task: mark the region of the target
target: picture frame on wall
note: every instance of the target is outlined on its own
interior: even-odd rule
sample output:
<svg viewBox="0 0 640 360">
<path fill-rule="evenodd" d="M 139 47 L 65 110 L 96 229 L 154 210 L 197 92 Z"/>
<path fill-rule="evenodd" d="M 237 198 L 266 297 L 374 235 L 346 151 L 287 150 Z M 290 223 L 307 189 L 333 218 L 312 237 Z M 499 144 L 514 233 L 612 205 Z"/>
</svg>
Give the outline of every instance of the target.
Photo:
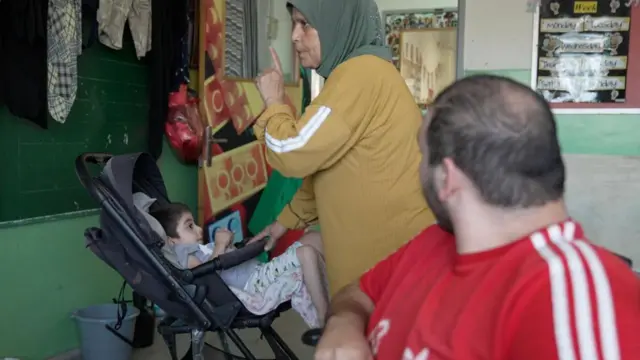
<svg viewBox="0 0 640 360">
<path fill-rule="evenodd" d="M 424 110 L 433 102 L 435 96 L 456 80 L 457 42 L 457 32 L 455 27 L 445 27 L 443 28 L 428 28 L 404 30 L 400 32 L 400 42 L 399 69 L 401 74 L 420 108 Z"/>
<path fill-rule="evenodd" d="M 430 102 L 438 93 L 436 88 L 426 89 L 426 93 L 423 85 L 429 83 L 429 79 L 422 79 L 422 75 L 417 76 L 415 71 L 409 71 L 409 66 L 406 60 L 403 74 L 402 57 L 403 46 L 402 38 L 416 40 L 420 38 L 433 38 L 431 31 L 446 31 L 449 35 L 454 34 L 455 42 L 454 46 L 456 55 L 453 60 L 453 78 L 450 82 L 443 80 L 438 83 L 450 83 L 461 77 L 461 52 L 462 44 L 460 40 L 460 20 L 458 9 L 454 8 L 444 8 L 440 9 L 402 10 L 382 11 L 382 19 L 385 30 L 385 42 L 390 47 L 392 55 L 392 62 L 403 75 L 419 106 L 424 111 Z M 415 88 L 418 83 L 420 89 Z M 426 57 L 420 55 L 421 59 Z M 406 49 L 408 44 L 404 44 Z M 413 76 L 408 76 L 411 72 Z"/>
</svg>

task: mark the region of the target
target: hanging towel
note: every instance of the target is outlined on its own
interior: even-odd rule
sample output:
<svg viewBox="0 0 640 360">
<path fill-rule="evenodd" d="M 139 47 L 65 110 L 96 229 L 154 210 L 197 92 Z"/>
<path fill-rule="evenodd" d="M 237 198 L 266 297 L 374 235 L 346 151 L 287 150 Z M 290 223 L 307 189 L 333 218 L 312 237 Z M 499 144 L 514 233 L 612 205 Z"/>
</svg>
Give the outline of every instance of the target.
<svg viewBox="0 0 640 360">
<path fill-rule="evenodd" d="M 106 46 L 118 50 L 122 49 L 122 39 L 126 21 L 128 21 L 135 47 L 137 57 L 141 58 L 145 56 L 147 52 L 151 50 L 151 28 L 152 24 L 151 17 L 151 0 L 100 0 L 97 17 L 100 42 Z"/>
<path fill-rule="evenodd" d="M 48 109 L 52 118 L 61 123 L 65 122 L 75 100 L 78 84 L 77 58 L 82 52 L 82 5 L 81 0 L 49 0 L 47 27 L 47 71 L 48 75 L 47 92 Z"/>
</svg>

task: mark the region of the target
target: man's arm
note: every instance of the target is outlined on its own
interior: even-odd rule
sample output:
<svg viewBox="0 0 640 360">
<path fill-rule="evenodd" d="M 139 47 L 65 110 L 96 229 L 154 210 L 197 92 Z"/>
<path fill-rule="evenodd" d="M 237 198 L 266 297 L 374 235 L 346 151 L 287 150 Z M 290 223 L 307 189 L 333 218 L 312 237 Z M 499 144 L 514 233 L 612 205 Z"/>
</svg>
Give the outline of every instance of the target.
<svg viewBox="0 0 640 360">
<path fill-rule="evenodd" d="M 313 182 L 311 177 L 306 177 L 303 181 L 300 187 L 293 197 L 290 203 L 285 206 L 278 218 L 276 221 L 288 229 L 298 229 L 303 228 L 314 222 L 318 219 L 316 208 L 315 196 L 313 188 Z"/>
<path fill-rule="evenodd" d="M 357 330 L 363 334 L 365 333 L 369 318 L 374 309 L 374 303 L 360 288 L 359 283 L 354 283 L 343 288 L 335 295 L 330 307 L 327 324 L 327 328 L 334 326 L 337 327 L 349 326 Z"/>
<path fill-rule="evenodd" d="M 374 304 L 360 288 L 357 284 L 352 284 L 339 291 L 332 301 L 330 313 L 321 338 L 316 348 L 315 359 L 320 360 L 356 359 L 373 360 L 371 349 L 366 337 L 366 330 L 369 318 L 374 308 Z"/>
<path fill-rule="evenodd" d="M 640 281 L 625 264 L 602 250 L 598 250 L 584 242 L 579 240 L 574 242 L 575 255 L 558 256 L 556 266 L 530 286 L 516 302 L 503 333 L 504 346 L 501 350 L 507 360 L 537 360 L 541 359 L 604 360 L 637 359 L 640 353 L 640 341 L 638 337 L 640 333 Z"/>
</svg>

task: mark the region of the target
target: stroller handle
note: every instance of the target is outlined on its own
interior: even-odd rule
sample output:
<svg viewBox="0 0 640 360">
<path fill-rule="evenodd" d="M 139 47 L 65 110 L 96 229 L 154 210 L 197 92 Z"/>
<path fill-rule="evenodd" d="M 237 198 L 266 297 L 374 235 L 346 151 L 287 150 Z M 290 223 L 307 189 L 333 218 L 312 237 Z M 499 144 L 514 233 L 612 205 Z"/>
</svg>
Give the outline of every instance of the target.
<svg viewBox="0 0 640 360">
<path fill-rule="evenodd" d="M 190 270 L 186 270 L 184 277 L 185 281 L 190 282 L 194 279 L 210 274 L 216 271 L 228 269 L 256 257 L 262 253 L 266 244 L 265 238 L 260 240 L 246 245 L 238 249 L 219 256 L 210 261 L 196 267 Z"/>
<path fill-rule="evenodd" d="M 112 154 L 106 153 L 83 153 L 76 157 L 75 166 L 76 175 L 83 186 L 90 194 L 96 200 L 102 201 L 102 196 L 96 191 L 93 179 L 88 169 L 87 164 L 94 164 L 105 165 L 108 160 L 112 158 Z"/>
</svg>

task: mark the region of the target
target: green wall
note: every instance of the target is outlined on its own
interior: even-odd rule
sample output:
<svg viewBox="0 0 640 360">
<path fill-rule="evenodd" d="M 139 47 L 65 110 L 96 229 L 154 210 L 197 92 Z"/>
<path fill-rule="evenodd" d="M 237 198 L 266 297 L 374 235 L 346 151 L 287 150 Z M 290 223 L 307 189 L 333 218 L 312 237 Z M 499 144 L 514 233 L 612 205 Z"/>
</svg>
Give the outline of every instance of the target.
<svg viewBox="0 0 640 360">
<path fill-rule="evenodd" d="M 1 248 L 0 253 L 0 272 L 3 276 L 0 294 L 0 357 L 13 356 L 25 360 L 41 360 L 53 355 L 78 347 L 78 340 L 74 322 L 68 316 L 75 309 L 92 304 L 110 302 L 117 294 L 122 280 L 117 274 L 84 247 L 84 229 L 98 224 L 98 216 L 88 216 L 4 229 L 0 229 Z M 178 162 L 166 144 L 164 154 L 159 163 L 171 200 L 185 202 L 195 212 L 197 203 L 197 171 L 195 167 L 187 167 Z"/>
<path fill-rule="evenodd" d="M 569 154 L 589 154 L 635 156 L 640 155 L 640 140 L 638 136 L 640 132 L 640 114 L 633 114 L 629 115 L 557 115 L 559 137 L 563 152 Z M 524 70 L 466 71 L 466 75 L 485 73 L 510 77 L 529 86 L 531 73 L 529 69 Z"/>
</svg>

